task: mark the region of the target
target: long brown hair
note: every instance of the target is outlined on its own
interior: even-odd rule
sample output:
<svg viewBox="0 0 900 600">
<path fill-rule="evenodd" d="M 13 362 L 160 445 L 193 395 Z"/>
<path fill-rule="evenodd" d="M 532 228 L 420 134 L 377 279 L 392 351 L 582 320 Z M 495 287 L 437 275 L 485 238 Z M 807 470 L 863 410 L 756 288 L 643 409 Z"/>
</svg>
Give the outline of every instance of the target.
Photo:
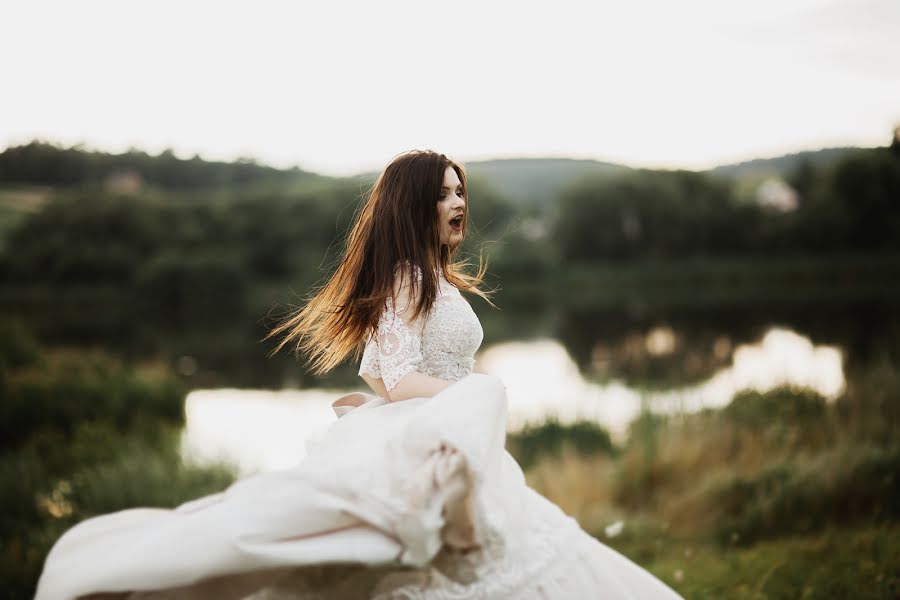
<svg viewBox="0 0 900 600">
<path fill-rule="evenodd" d="M 463 270 L 470 265 L 465 261 L 453 261 L 460 244 L 450 247 L 441 244 L 437 208 L 446 169 L 451 166 L 458 174 L 466 204 L 462 225 L 462 237 L 468 229 L 469 199 L 465 169 L 445 155 L 428 150 L 413 150 L 396 156 L 378 177 L 364 203 L 355 214 L 342 258 L 331 278 L 307 298 L 307 303 L 270 331 L 263 340 L 287 332 L 283 339 L 269 355 L 276 354 L 287 342 L 293 342 L 296 355 L 305 354 L 314 374 L 326 373 L 342 362 L 352 351 L 358 359 L 368 333 L 374 333 L 386 299 L 393 294 L 398 264 L 417 268 L 422 278 L 411 277 L 412 295 L 416 297 L 421 285 L 421 293 L 412 318 L 430 311 L 439 290 L 438 267 L 447 281 L 463 291 L 472 291 L 496 308 L 489 296 L 497 290 L 480 290 L 487 265 L 480 254 L 477 274 L 469 275 Z"/>
</svg>

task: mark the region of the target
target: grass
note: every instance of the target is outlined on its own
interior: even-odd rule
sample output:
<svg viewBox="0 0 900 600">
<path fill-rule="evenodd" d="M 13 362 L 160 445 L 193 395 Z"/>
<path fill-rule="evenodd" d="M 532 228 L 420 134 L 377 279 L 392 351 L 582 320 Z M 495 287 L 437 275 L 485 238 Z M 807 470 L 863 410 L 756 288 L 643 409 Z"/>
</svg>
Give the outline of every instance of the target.
<svg viewBox="0 0 900 600">
<path fill-rule="evenodd" d="M 894 524 L 856 528 L 832 528 L 815 534 L 763 542 L 748 547 L 722 548 L 718 545 L 664 536 L 643 538 L 636 535 L 622 540 L 601 540 L 637 561 L 688 599 L 774 600 L 803 598 L 808 599 L 895 599 L 900 590 L 900 525 Z M 640 561 L 641 556 L 650 556 L 650 560 Z"/>
<path fill-rule="evenodd" d="M 803 524 L 807 498 L 784 504 L 793 510 L 790 514 L 773 513 L 779 528 L 768 537 L 743 539 L 738 536 L 715 536 L 715 520 L 666 518 L 668 510 L 628 511 L 615 503 L 615 473 L 620 466 L 609 456 L 585 457 L 568 448 L 560 455 L 543 457 L 525 474 L 529 484 L 576 518 L 587 531 L 647 569 L 688 599 L 762 599 L 827 598 L 894 599 L 900 591 L 900 524 L 897 520 L 857 518 L 843 522 L 827 513 L 804 532 L 798 532 Z M 606 535 L 606 527 L 617 521 L 624 522 L 621 533 L 612 538 Z M 751 521 L 758 507 L 748 503 Z M 826 498 L 820 504 L 833 507 Z M 705 504 L 696 514 L 711 508 Z"/>
<path fill-rule="evenodd" d="M 855 373 L 843 396 L 831 403 L 808 389 L 785 387 L 763 392 L 741 391 L 725 409 L 671 417 L 644 415 L 635 422 L 623 447 L 580 452 L 556 423 L 546 433 L 534 428 L 527 439 L 558 440 L 542 451 L 529 448 L 526 478 L 529 484 L 578 520 L 587 531 L 649 570 L 688 599 L 900 598 L 900 372 L 885 361 L 874 361 L 866 372 Z M 622 521 L 622 531 L 610 538 L 607 527 Z M 509 447 L 514 454 L 523 450 L 515 437 Z"/>
</svg>

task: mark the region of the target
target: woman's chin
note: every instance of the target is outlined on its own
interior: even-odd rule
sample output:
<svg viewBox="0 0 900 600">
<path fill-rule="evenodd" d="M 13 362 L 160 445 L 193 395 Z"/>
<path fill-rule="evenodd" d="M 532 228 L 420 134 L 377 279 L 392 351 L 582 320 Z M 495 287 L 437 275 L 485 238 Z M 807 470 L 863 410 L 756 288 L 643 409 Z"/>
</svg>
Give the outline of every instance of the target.
<svg viewBox="0 0 900 600">
<path fill-rule="evenodd" d="M 461 233 L 450 233 L 449 239 L 441 240 L 441 246 L 445 246 L 452 249 L 460 245 L 463 240 L 463 237 Z"/>
</svg>

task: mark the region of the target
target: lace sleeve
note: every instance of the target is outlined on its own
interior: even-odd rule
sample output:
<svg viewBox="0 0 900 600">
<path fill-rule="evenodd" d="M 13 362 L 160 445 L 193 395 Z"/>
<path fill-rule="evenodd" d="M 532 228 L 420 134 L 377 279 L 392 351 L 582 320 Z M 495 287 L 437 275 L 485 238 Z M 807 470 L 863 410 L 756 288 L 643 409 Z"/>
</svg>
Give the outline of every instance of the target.
<svg viewBox="0 0 900 600">
<path fill-rule="evenodd" d="M 381 378 L 380 368 L 377 343 L 375 338 L 370 336 L 366 343 L 361 359 L 358 375 L 369 375 L 376 379 Z"/>
<path fill-rule="evenodd" d="M 386 299 L 385 308 L 379 319 L 375 336 L 367 344 L 361 363 L 360 374 L 367 373 L 381 376 L 388 391 L 393 390 L 401 379 L 410 372 L 419 370 L 423 361 L 421 340 L 424 323 L 424 315 L 419 315 L 416 319 L 412 319 L 420 291 L 418 285 L 413 286 L 408 276 L 400 276 L 394 287 L 394 297 Z"/>
</svg>

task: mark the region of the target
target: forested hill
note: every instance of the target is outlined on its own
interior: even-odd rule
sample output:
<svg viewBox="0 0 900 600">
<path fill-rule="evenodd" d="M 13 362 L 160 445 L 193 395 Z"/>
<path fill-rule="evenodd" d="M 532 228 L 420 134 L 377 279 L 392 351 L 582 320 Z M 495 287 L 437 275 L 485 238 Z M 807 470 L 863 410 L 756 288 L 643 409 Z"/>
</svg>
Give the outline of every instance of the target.
<svg viewBox="0 0 900 600">
<path fill-rule="evenodd" d="M 571 182 L 591 174 L 611 174 L 629 170 L 627 166 L 587 159 L 543 158 L 517 158 L 466 162 L 466 166 L 469 174 L 489 181 L 504 197 L 513 198 L 524 207 L 536 206 L 558 197 L 560 190 Z"/>
<path fill-rule="evenodd" d="M 169 150 L 155 156 L 138 150 L 117 154 L 86 150 L 77 146 L 67 148 L 39 141 L 33 141 L 25 145 L 10 147 L 0 153 L 0 186 L 31 185 L 62 187 L 96 184 L 103 185 L 136 185 L 178 190 L 238 187 L 263 183 L 304 184 L 335 179 L 297 168 L 280 169 L 260 164 L 248 159 L 231 162 L 209 161 L 200 158 L 182 159 Z M 587 159 L 545 158 L 512 158 L 465 162 L 469 174 L 488 183 L 502 195 L 524 206 L 534 206 L 556 196 L 565 185 L 589 174 L 614 174 L 630 170 L 629 166 Z M 805 160 L 816 166 L 826 166 L 855 148 L 828 148 L 748 161 L 716 167 L 709 172 L 737 178 L 762 174 L 784 176 Z M 364 173 L 357 176 L 360 180 L 373 181 L 376 173 Z"/>
<path fill-rule="evenodd" d="M 815 167 L 825 167 L 849 153 L 861 149 L 857 147 L 834 147 L 808 151 L 804 151 L 768 158 L 760 158 L 719 166 L 711 169 L 711 173 L 736 178 L 761 175 L 783 176 L 799 167 L 804 162 Z"/>
<path fill-rule="evenodd" d="M 567 185 L 589 175 L 609 175 L 625 173 L 634 169 L 625 165 L 586 159 L 544 158 L 513 158 L 465 162 L 469 174 L 489 182 L 501 195 L 512 200 L 522 208 L 541 208 L 542 204 L 556 199 Z M 824 168 L 858 148 L 840 147 L 807 151 L 770 158 L 763 158 L 716 167 L 708 171 L 713 174 L 733 179 L 754 178 L 761 176 L 781 177 L 787 179 L 804 162 L 815 168 Z"/>
<path fill-rule="evenodd" d="M 520 208 L 544 208 L 547 203 L 558 197 L 560 191 L 568 184 L 590 174 L 611 174 L 630 170 L 628 166 L 588 159 L 551 158 L 503 158 L 499 159 L 464 161 L 467 175 L 487 183 L 499 194 L 508 199 Z M 358 176 L 372 180 L 378 176 L 376 172 L 368 172 Z"/>
<path fill-rule="evenodd" d="M 0 185 L 34 185 L 62 187 L 96 184 L 111 186 L 147 186 L 168 189 L 202 189 L 250 185 L 261 182 L 308 182 L 329 178 L 299 169 L 280 169 L 259 164 L 252 160 L 240 160 L 232 162 L 206 161 L 197 156 L 190 159 L 178 158 L 170 149 L 155 156 L 134 149 L 120 155 L 86 150 L 77 146 L 66 148 L 39 141 L 33 141 L 29 144 L 7 148 L 0 155 Z"/>
</svg>

